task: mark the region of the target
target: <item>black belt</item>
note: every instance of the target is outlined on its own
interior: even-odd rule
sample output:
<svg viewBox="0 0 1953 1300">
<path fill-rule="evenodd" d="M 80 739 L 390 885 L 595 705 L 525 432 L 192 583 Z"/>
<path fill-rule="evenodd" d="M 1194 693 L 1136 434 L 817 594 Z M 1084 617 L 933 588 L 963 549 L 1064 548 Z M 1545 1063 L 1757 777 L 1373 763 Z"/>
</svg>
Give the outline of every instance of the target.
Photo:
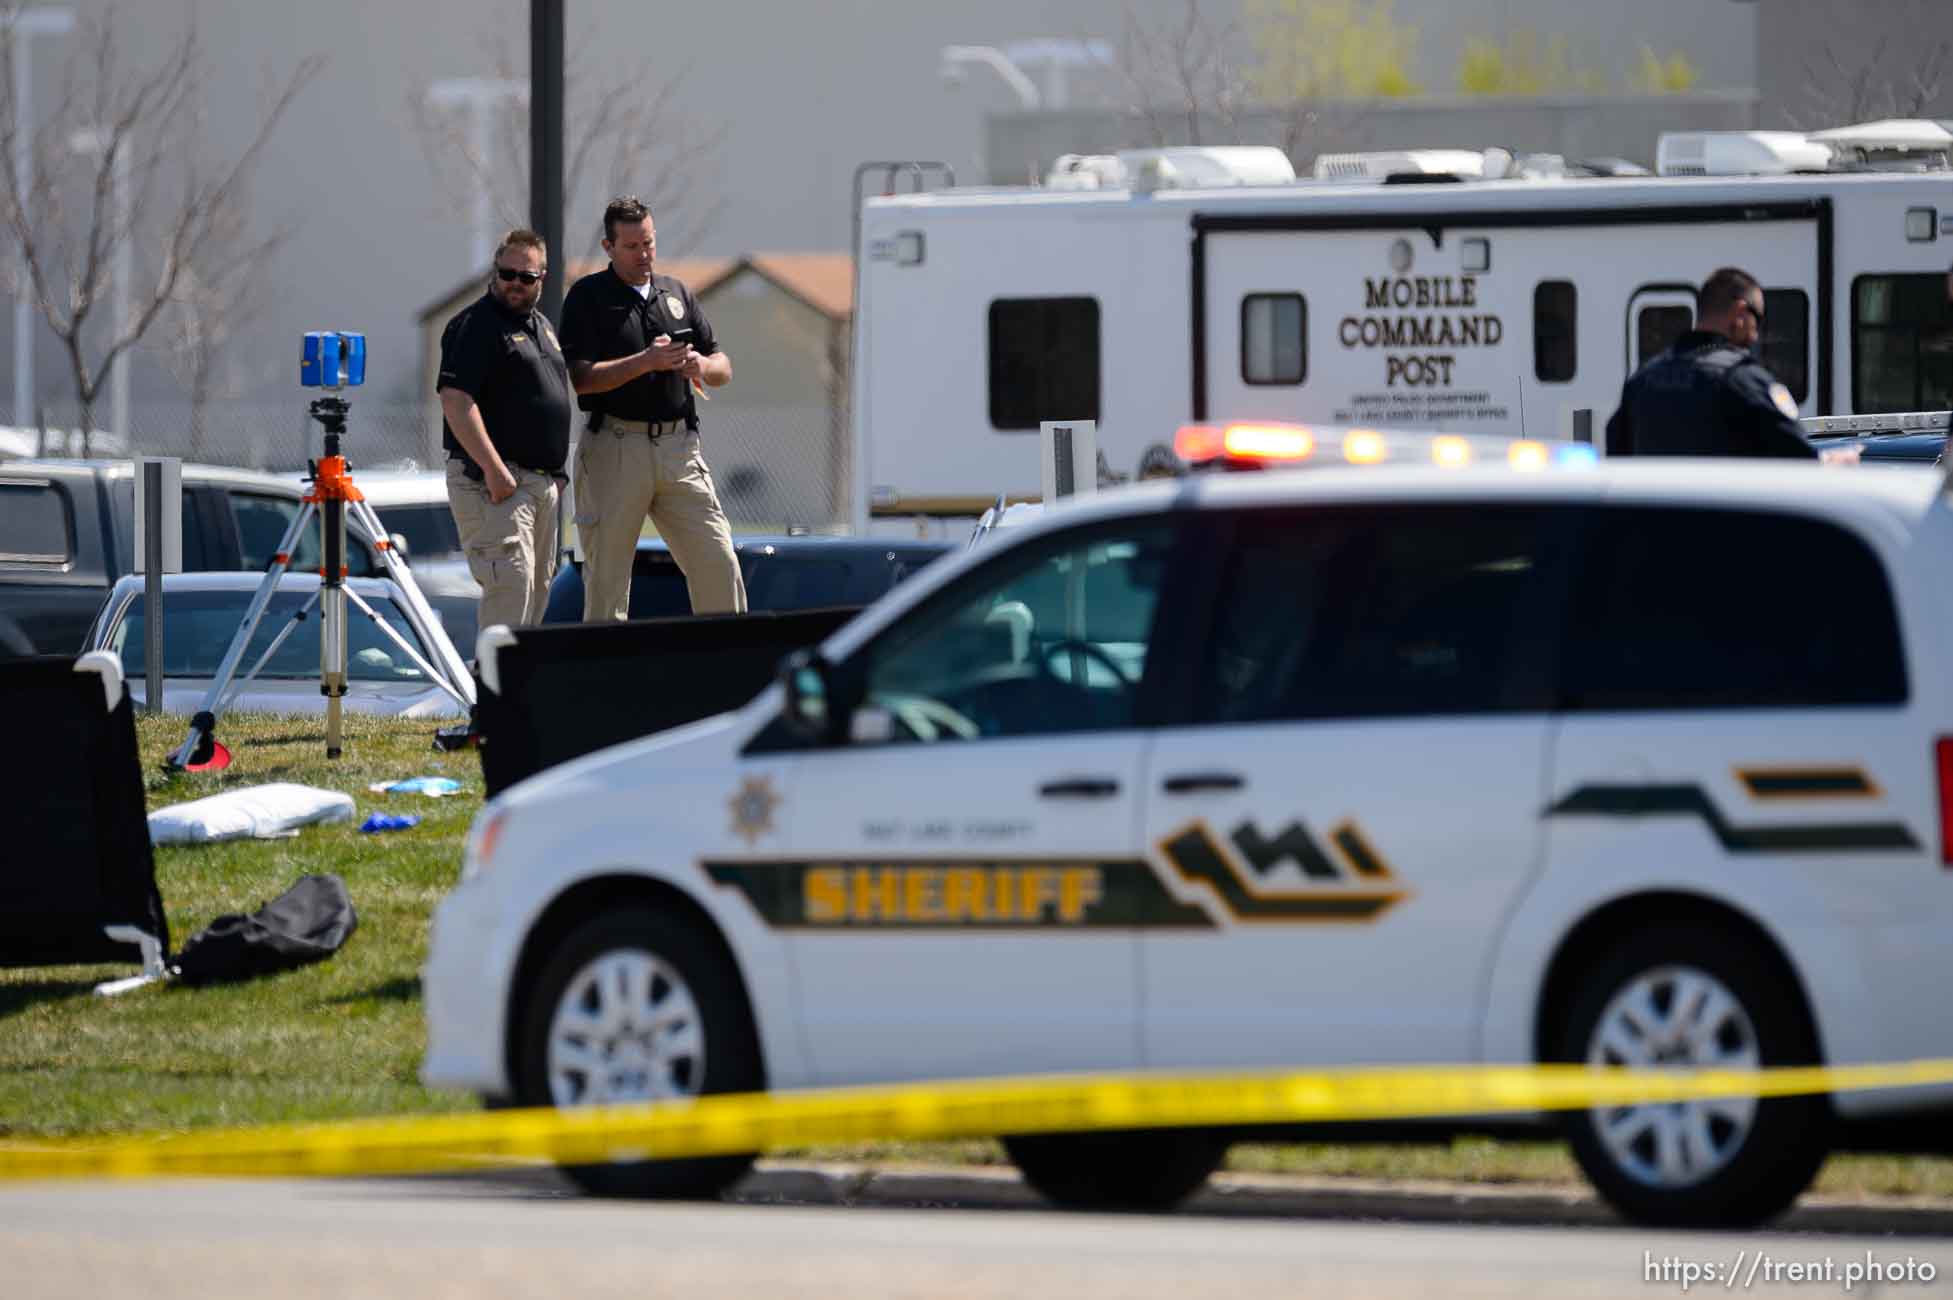
<svg viewBox="0 0 1953 1300">
<path fill-rule="evenodd" d="M 689 426 L 684 416 L 666 420 L 639 420 L 616 417 L 603 412 L 592 413 L 588 427 L 592 432 L 611 431 L 621 436 L 634 433 L 644 434 L 655 440 L 660 437 L 687 430 Z"/>
</svg>

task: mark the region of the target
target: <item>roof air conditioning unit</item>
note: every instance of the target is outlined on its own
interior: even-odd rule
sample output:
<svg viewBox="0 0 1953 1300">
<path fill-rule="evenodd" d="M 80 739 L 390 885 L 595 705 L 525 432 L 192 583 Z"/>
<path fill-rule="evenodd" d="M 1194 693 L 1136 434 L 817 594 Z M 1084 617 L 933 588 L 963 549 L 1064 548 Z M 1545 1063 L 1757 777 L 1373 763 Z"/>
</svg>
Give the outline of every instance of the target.
<svg viewBox="0 0 1953 1300">
<path fill-rule="evenodd" d="M 1486 176 L 1486 155 L 1478 151 L 1442 149 L 1321 154 L 1314 161 L 1313 176 L 1318 181 L 1382 182 L 1392 176 L 1451 175 L 1476 179 Z"/>
<path fill-rule="evenodd" d="M 1122 188 L 1126 183 L 1126 175 L 1118 157 L 1111 155 L 1088 155 L 1066 154 L 1056 158 L 1044 179 L 1044 188 L 1058 190 L 1090 190 Z"/>
<path fill-rule="evenodd" d="M 1116 156 L 1131 187 L 1136 191 L 1291 184 L 1296 178 L 1293 167 L 1284 150 L 1271 146 L 1180 146 L 1124 151 Z"/>
<path fill-rule="evenodd" d="M 1938 170 L 1953 166 L 1953 132 L 1944 124 L 1927 120 L 1891 119 L 1812 132 L 1808 138 L 1834 149 L 1839 166 L 1886 170 Z"/>
<path fill-rule="evenodd" d="M 1659 137 L 1656 174 L 1664 176 L 1733 176 L 1776 175 L 1829 170 L 1834 156 L 1830 147 L 1793 132 L 1744 131 L 1736 132 L 1670 132 Z"/>
</svg>

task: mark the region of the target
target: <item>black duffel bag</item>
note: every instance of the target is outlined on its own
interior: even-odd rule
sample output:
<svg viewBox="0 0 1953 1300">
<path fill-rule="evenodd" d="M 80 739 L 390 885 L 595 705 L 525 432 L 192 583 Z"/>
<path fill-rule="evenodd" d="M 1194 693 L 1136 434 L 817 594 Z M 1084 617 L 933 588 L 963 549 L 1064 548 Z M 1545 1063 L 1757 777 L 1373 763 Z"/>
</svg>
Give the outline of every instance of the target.
<svg viewBox="0 0 1953 1300">
<path fill-rule="evenodd" d="M 225 914 L 191 937 L 169 965 L 176 982 L 191 986 L 252 978 L 318 962 L 338 951 L 357 929 L 357 916 L 342 880 L 335 874 L 315 874 L 301 877 L 289 890 L 251 914 Z"/>
</svg>

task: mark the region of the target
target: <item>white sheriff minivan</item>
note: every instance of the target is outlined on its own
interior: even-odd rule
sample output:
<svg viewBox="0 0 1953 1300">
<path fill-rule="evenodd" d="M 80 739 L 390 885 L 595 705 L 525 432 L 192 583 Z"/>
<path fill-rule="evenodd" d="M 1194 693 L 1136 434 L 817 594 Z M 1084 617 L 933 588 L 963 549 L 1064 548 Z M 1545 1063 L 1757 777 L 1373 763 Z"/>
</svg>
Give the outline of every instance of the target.
<svg viewBox="0 0 1953 1300">
<path fill-rule="evenodd" d="M 1953 1055 L 1953 695 L 1953 513 L 1936 472 L 1651 460 L 1577 469 L 1217 474 L 1104 492 L 934 566 L 866 611 L 742 710 L 585 758 L 526 781 L 484 807 L 470 836 L 460 883 L 437 909 L 426 976 L 427 1081 L 519 1103 L 566 1105 L 726 1091 L 1045 1072 L 1533 1061 L 1724 1067 L 1873 1062 Z M 1755 1223 L 1786 1208 L 1814 1176 L 1837 1118 L 1948 1110 L 1953 1089 L 1598 1109 L 1563 1121 L 1579 1163 L 1620 1213 L 1648 1223 Z M 1199 1186 L 1225 1151 L 1225 1133 L 1149 1132 L 1005 1140 L 1031 1185 L 1067 1205 L 1167 1206 Z M 593 1191 L 710 1194 L 746 1168 L 739 1158 L 574 1169 Z"/>
</svg>

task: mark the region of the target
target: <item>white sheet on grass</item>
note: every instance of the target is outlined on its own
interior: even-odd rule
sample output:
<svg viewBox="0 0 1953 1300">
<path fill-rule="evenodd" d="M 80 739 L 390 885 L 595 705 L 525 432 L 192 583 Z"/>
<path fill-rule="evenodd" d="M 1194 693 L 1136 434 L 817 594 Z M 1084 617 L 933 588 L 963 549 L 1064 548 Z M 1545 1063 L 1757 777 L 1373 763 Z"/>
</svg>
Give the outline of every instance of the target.
<svg viewBox="0 0 1953 1300">
<path fill-rule="evenodd" d="M 298 827 L 313 823 L 351 820 L 355 813 L 355 801 L 349 794 L 292 783 L 272 783 L 232 790 L 225 793 L 160 809 L 147 817 L 152 844 L 204 843 L 243 838 L 275 838 L 296 835 Z"/>
</svg>

